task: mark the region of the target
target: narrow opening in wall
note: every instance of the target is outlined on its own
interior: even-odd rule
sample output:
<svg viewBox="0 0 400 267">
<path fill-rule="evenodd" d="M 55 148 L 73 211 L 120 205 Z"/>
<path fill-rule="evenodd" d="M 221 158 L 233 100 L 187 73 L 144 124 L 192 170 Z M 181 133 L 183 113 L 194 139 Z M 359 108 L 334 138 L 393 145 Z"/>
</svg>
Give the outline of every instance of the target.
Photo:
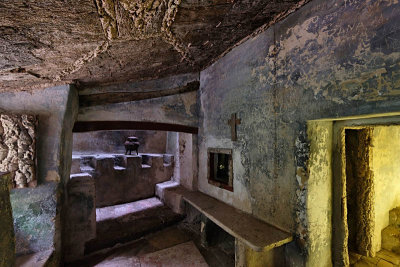
<svg viewBox="0 0 400 267">
<path fill-rule="evenodd" d="M 211 184 L 230 191 L 233 191 L 233 179 L 232 156 L 232 150 L 228 149 L 224 149 L 210 148 L 208 151 L 208 167 L 209 171 L 208 178 L 209 183 Z"/>
<path fill-rule="evenodd" d="M 354 252 L 366 256 L 374 255 L 372 244 L 374 222 L 373 203 L 374 199 L 373 194 L 373 177 L 370 168 L 370 155 L 371 137 L 369 129 L 346 129 L 345 132 L 346 181 L 347 224 L 348 236 L 347 240 L 349 252 Z"/>
<path fill-rule="evenodd" d="M 343 265 L 356 266 L 372 262 L 390 263 L 396 265 L 400 260 L 400 224 L 398 219 L 400 214 L 400 189 L 399 180 L 400 166 L 396 160 L 400 155 L 400 127 L 397 123 L 397 118 L 375 118 L 335 122 L 333 126 L 333 201 L 333 253 L 336 264 Z"/>
</svg>

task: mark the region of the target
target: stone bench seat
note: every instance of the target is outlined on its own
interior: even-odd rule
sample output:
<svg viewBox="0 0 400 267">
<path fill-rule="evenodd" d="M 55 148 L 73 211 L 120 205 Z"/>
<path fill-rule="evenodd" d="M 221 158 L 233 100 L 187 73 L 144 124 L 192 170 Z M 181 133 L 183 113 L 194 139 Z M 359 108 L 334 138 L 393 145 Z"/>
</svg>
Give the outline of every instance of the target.
<svg viewBox="0 0 400 267">
<path fill-rule="evenodd" d="M 180 186 L 179 187 L 167 188 L 164 193 L 166 199 L 174 199 L 178 198 L 186 202 L 195 208 L 212 221 L 228 233 L 255 251 L 260 252 L 264 251 L 264 252 L 291 242 L 293 239 L 293 235 L 258 219 L 251 215 L 240 211 L 239 210 L 203 193 L 196 191 L 189 191 Z M 178 201 L 171 201 L 177 203 Z M 166 202 L 171 202 L 170 200 Z"/>
</svg>

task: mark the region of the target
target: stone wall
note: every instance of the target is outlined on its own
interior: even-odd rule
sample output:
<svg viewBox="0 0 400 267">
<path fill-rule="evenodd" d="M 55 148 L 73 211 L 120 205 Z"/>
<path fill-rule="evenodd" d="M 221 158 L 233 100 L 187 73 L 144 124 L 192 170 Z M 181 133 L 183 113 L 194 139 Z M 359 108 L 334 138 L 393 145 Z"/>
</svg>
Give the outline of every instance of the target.
<svg viewBox="0 0 400 267">
<path fill-rule="evenodd" d="M 199 186 L 200 190 L 270 223 L 295 233 L 310 255 L 329 247 L 330 243 L 321 242 L 318 246 L 316 241 L 323 236 L 324 229 L 317 233 L 313 242 L 309 241 L 307 229 L 317 229 L 307 221 L 308 178 L 307 161 L 307 121 L 319 119 L 393 112 L 400 110 L 400 22 L 398 18 L 400 4 L 396 1 L 377 0 L 373 1 L 353 1 L 315 0 L 277 24 L 237 47 L 201 73 L 200 103 L 199 162 Z M 233 149 L 234 173 L 234 193 L 214 187 L 207 182 L 206 150 L 210 147 Z M 232 113 L 237 113 L 242 122 L 238 127 L 238 141 L 234 142 L 230 140 L 230 127 L 226 124 Z M 330 210 L 321 210 L 320 220 L 330 222 Z M 311 181 L 317 186 L 320 181 Z"/>
<path fill-rule="evenodd" d="M 373 201 L 375 215 L 374 222 L 375 238 L 374 249 L 378 252 L 381 248 L 381 233 L 383 229 L 389 225 L 389 211 L 400 206 L 400 185 L 399 181 L 400 177 L 400 167 L 396 160 L 400 157 L 400 126 L 377 126 L 373 128 L 372 147 L 371 146 L 372 155 L 372 167 L 374 186 L 375 199 Z"/>
<path fill-rule="evenodd" d="M 138 101 L 87 107 L 81 108 L 79 112 L 78 121 L 132 121 L 175 124 L 196 127 L 198 126 L 198 118 L 197 91 L 186 93 Z M 163 79 L 130 83 L 96 88 L 89 88 L 81 90 L 79 95 L 92 94 L 99 92 L 142 92 L 159 91 L 163 89 L 168 89 L 182 86 L 189 82 L 198 80 L 198 73 L 186 74 L 168 77 Z"/>
<path fill-rule="evenodd" d="M 71 174 L 80 174 L 85 173 L 93 178 L 95 185 L 96 207 L 102 207 L 131 202 L 142 199 L 153 197 L 155 194 L 155 185 L 169 180 L 172 178 L 174 170 L 174 159 L 172 155 L 166 154 L 141 154 L 140 156 L 134 155 L 82 155 L 80 156 L 74 155 Z"/>
<path fill-rule="evenodd" d="M 29 92 L 5 93 L 0 94 L 0 114 L 29 114 L 34 115 L 38 118 L 37 135 L 37 165 L 38 173 L 37 180 L 38 184 L 37 188 L 15 189 L 11 191 L 11 203 L 13 207 L 13 214 L 17 248 L 17 254 L 22 254 L 54 249 L 56 253 L 52 259 L 58 260 L 61 252 L 61 221 L 63 184 L 69 176 L 72 148 L 72 129 L 77 111 L 77 93 L 71 86 L 62 86 Z"/>
<path fill-rule="evenodd" d="M 78 133 L 73 133 L 73 153 L 76 154 L 113 153 L 112 154 L 120 153 L 124 154 L 125 152 L 124 142 L 126 141 L 127 137 L 134 136 L 138 137 L 140 144 L 139 149 L 139 153 L 166 153 L 167 132 L 163 131 L 142 131 L 122 130 L 120 131 L 101 131 Z"/>
</svg>

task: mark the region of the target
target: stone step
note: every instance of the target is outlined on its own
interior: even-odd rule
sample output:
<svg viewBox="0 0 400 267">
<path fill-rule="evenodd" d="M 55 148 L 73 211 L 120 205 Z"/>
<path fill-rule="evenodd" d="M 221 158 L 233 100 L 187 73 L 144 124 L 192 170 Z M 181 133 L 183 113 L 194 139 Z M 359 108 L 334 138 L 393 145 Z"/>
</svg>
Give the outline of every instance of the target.
<svg viewBox="0 0 400 267">
<path fill-rule="evenodd" d="M 127 169 L 124 167 L 118 166 L 114 166 L 114 170 L 119 171 L 123 171 Z"/>
<path fill-rule="evenodd" d="M 119 243 L 125 243 L 139 238 L 151 232 L 159 230 L 171 225 L 183 219 L 183 216 L 175 213 L 155 197 L 151 198 L 124 204 L 100 208 L 96 209 L 96 217 L 97 225 L 96 238 L 86 243 L 85 250 L 85 254 L 89 254 L 99 250 L 112 247 Z"/>
<path fill-rule="evenodd" d="M 175 188 L 179 186 L 179 183 L 171 180 L 162 183 L 156 184 L 156 186 L 155 193 L 158 198 L 164 202 L 165 198 L 165 190 L 169 188 Z"/>
<path fill-rule="evenodd" d="M 89 166 L 81 166 L 80 169 L 81 173 L 89 173 L 94 171 L 95 169 Z"/>
<path fill-rule="evenodd" d="M 391 210 L 390 209 L 389 216 L 389 223 L 390 225 L 400 227 L 400 207 L 398 207 Z"/>
<path fill-rule="evenodd" d="M 382 238 L 381 236 L 382 242 L 382 248 L 389 251 L 393 252 L 397 254 L 400 254 L 400 227 L 389 225 L 389 226 L 382 230 Z"/>
</svg>

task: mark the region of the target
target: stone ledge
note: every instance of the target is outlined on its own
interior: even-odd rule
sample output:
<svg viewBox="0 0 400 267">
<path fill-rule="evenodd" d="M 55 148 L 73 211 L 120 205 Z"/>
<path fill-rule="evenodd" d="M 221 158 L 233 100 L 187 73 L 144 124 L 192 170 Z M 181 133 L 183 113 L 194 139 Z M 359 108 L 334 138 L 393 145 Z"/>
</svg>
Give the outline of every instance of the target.
<svg viewBox="0 0 400 267">
<path fill-rule="evenodd" d="M 180 197 L 202 213 L 217 225 L 255 251 L 260 252 L 264 251 L 264 252 L 283 245 L 293 241 L 293 236 L 289 233 L 279 229 L 248 214 L 234 208 L 226 204 L 203 193 L 196 191 L 189 191 L 180 186 L 179 187 L 167 189 L 165 191 L 165 195 L 169 194 L 174 195 L 177 200 Z"/>
</svg>

